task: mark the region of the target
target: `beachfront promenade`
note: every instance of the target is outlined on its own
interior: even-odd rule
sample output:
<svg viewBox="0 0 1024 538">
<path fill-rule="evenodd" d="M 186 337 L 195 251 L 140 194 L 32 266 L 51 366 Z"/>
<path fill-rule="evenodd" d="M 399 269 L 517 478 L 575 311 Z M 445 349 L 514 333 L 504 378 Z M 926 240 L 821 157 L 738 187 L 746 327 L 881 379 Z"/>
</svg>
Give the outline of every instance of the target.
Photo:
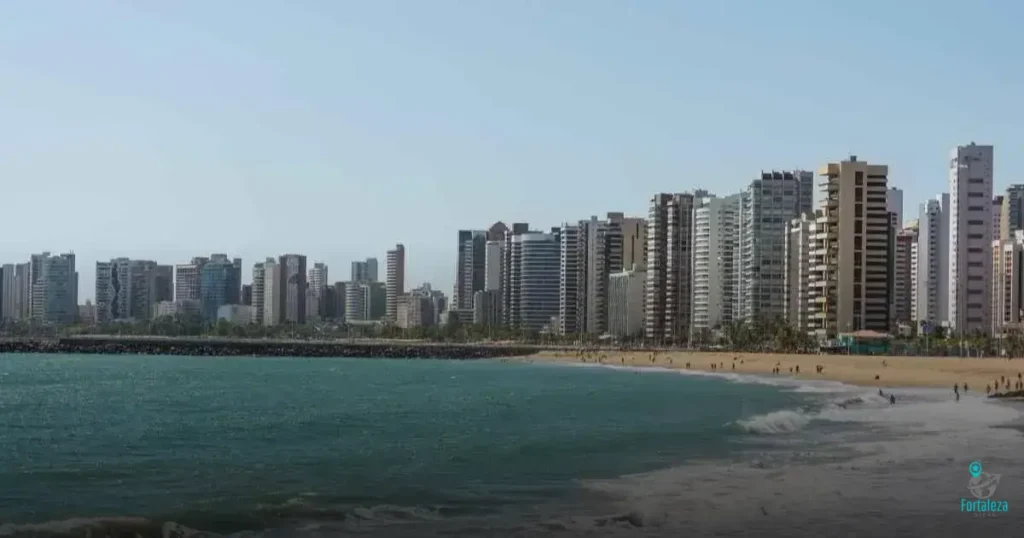
<svg viewBox="0 0 1024 538">
<path fill-rule="evenodd" d="M 0 353 L 56 353 L 222 356 L 342 357 L 381 358 L 464 359 L 477 359 L 526 356 L 539 352 L 541 347 L 516 344 L 455 344 L 414 341 L 357 339 L 327 340 L 248 339 L 230 338 L 131 336 L 84 335 L 71 337 L 41 339 L 37 338 L 0 338 Z"/>
</svg>

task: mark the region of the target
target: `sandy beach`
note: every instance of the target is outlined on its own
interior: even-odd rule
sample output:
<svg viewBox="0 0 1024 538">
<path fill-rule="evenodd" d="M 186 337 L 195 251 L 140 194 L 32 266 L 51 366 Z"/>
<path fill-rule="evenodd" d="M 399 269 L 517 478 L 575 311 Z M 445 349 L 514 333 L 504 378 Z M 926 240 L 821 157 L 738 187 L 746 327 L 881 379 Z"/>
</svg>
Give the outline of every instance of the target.
<svg viewBox="0 0 1024 538">
<path fill-rule="evenodd" d="M 968 385 L 970 391 L 983 393 L 987 384 L 995 388 L 995 381 L 1003 377 L 1010 381 L 1009 389 L 1013 390 L 1018 376 L 1024 374 L 1024 359 L 911 357 L 739 353 L 731 352 L 659 352 L 652 357 L 652 352 L 629 352 L 607 351 L 588 352 L 584 358 L 575 352 L 548 351 L 535 355 L 530 359 L 573 363 L 588 362 L 615 365 L 685 369 L 688 362 L 690 369 L 709 372 L 770 375 L 777 364 L 781 372 L 777 375 L 805 379 L 831 380 L 867 387 L 931 387 L 952 389 L 954 384 Z M 816 365 L 825 366 L 822 373 L 816 373 Z M 1005 393 L 1007 389 L 1004 383 L 998 390 Z M 719 365 L 717 370 L 712 368 L 712 364 Z"/>
</svg>

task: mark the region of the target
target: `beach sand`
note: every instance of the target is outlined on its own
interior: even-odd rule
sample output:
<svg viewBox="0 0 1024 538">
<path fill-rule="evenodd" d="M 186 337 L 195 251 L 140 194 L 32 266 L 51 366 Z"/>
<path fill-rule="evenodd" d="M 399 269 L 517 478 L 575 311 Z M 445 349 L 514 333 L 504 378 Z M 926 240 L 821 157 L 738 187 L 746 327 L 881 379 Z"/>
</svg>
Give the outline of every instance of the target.
<svg viewBox="0 0 1024 538">
<path fill-rule="evenodd" d="M 952 389 L 954 384 L 969 385 L 970 392 L 984 393 L 986 385 L 993 385 L 1002 375 L 1009 379 L 1011 391 L 1019 375 L 1024 373 L 1024 359 L 869 356 L 779 354 L 758 353 L 662 351 L 655 354 L 653 363 L 651 352 L 594 351 L 581 358 L 578 352 L 545 351 L 532 356 L 531 360 L 573 363 L 599 363 L 615 366 L 653 367 L 685 369 L 688 362 L 692 370 L 722 373 L 769 375 L 777 363 L 780 368 L 780 376 L 812 380 L 832 380 L 865 387 L 931 387 Z M 816 365 L 824 365 L 823 374 L 816 373 Z M 999 392 L 1007 392 L 1005 384 L 999 388 Z M 716 370 L 712 370 L 712 363 L 721 366 Z"/>
</svg>

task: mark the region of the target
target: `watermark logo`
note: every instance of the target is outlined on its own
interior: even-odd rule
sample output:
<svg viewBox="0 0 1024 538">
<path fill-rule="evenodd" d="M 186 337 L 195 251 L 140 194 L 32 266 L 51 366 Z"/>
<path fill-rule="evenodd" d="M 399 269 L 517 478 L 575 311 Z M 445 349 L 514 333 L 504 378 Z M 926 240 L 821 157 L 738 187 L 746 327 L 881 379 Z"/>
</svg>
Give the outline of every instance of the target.
<svg viewBox="0 0 1024 538">
<path fill-rule="evenodd" d="M 982 514 L 990 514 L 1008 511 L 1008 502 L 1004 500 L 996 500 L 992 499 L 996 492 L 1001 478 L 1000 474 L 984 472 L 981 462 L 975 461 L 970 464 L 968 469 L 971 477 L 966 487 L 975 499 L 971 500 L 964 498 L 960 498 L 960 511 Z"/>
</svg>

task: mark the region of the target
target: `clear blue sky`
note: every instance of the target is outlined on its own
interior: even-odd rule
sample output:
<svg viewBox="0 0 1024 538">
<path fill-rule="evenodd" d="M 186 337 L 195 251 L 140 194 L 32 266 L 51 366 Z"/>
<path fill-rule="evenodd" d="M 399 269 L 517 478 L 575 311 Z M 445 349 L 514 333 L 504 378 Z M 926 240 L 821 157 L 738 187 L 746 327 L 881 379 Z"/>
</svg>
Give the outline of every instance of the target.
<svg viewBox="0 0 1024 538">
<path fill-rule="evenodd" d="M 919 200 L 945 190 L 948 150 L 970 140 L 996 145 L 996 188 L 1024 180 L 1024 65 L 1020 2 L 758 0 L 721 2 L 580 0 L 576 1 L 201 1 L 169 2 L 5 2 L 0 8 L 0 173 L 3 226 L 0 261 L 21 262 L 32 252 L 74 250 L 79 256 L 82 297 L 93 297 L 94 261 L 122 255 L 176 264 L 213 251 L 243 256 L 247 270 L 259 258 L 293 251 L 330 264 L 332 280 L 348 279 L 350 259 L 378 256 L 397 241 L 406 244 L 408 285 L 429 281 L 450 293 L 458 228 L 485 228 L 496 220 L 529 222 L 539 228 L 616 210 L 643 216 L 651 193 L 706 187 L 722 195 L 738 190 L 764 168 L 810 168 L 851 155 L 890 166 L 890 183 L 905 190 L 905 212 L 914 213 Z"/>
</svg>

